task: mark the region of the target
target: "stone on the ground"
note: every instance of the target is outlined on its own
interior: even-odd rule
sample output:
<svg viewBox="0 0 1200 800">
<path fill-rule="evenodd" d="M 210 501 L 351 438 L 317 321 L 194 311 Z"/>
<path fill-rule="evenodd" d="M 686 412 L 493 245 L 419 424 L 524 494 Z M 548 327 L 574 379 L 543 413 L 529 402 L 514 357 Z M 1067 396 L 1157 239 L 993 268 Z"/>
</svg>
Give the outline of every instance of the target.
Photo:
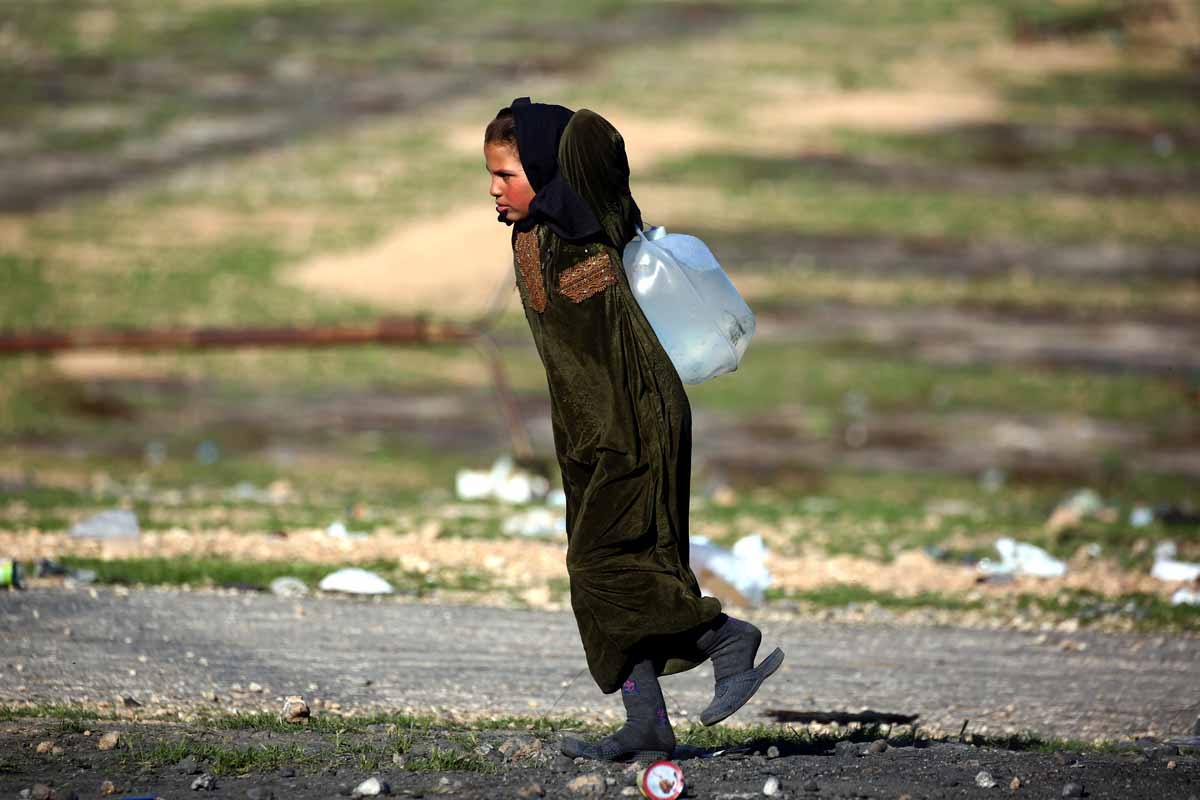
<svg viewBox="0 0 1200 800">
<path fill-rule="evenodd" d="M 992 775 L 987 771 L 979 771 L 975 777 L 975 783 L 978 787 L 987 789 L 995 787 L 996 782 Z"/>
<path fill-rule="evenodd" d="M 774 796 L 780 793 L 780 781 L 774 776 L 769 776 L 766 780 L 763 786 L 762 791 L 763 795 L 768 796 Z"/>
<path fill-rule="evenodd" d="M 100 796 L 109 796 L 115 794 L 117 791 L 115 784 L 109 780 L 105 780 L 100 784 L 99 791 Z"/>
<path fill-rule="evenodd" d="M 1082 784 L 1073 782 L 1065 784 L 1060 795 L 1064 798 L 1078 798 L 1084 796 L 1084 788 Z"/>
<path fill-rule="evenodd" d="M 120 738 L 119 732 L 109 732 L 102 735 L 98 740 L 97 747 L 100 750 L 105 751 L 114 749 L 118 745 Z"/>
<path fill-rule="evenodd" d="M 136 708 L 143 705 L 131 696 L 125 696 L 121 698 L 121 704 L 126 708 Z"/>
<path fill-rule="evenodd" d="M 820 787 L 815 781 L 807 781 L 802 788 L 806 792 L 818 792 Z"/>
<path fill-rule="evenodd" d="M 391 794 L 390 786 L 385 782 L 376 777 L 372 777 L 365 780 L 355 787 L 351 795 L 353 797 L 372 797 Z"/>
<path fill-rule="evenodd" d="M 518 790 L 517 795 L 524 800 L 530 800 L 533 798 L 540 798 L 545 796 L 545 791 L 541 784 L 537 782 L 533 782 Z"/>
<path fill-rule="evenodd" d="M 1010 784 L 1010 789 L 1014 790 L 1018 790 L 1021 786 L 1021 782 L 1019 777 L 1014 776 Z"/>
<path fill-rule="evenodd" d="M 247 691 L 253 693 L 261 693 L 264 691 L 264 687 L 260 684 L 256 682 L 250 682 L 247 688 Z"/>
<path fill-rule="evenodd" d="M 291 695 L 286 698 L 281 713 L 281 718 L 283 722 L 291 724 L 308 724 L 311 714 L 310 708 L 301 695 Z"/>
<path fill-rule="evenodd" d="M 870 754 L 879 754 L 889 750 L 889 745 L 885 740 L 881 739 L 877 739 L 870 744 L 867 749 Z"/>
<path fill-rule="evenodd" d="M 29 797 L 33 800 L 55 800 L 57 796 L 54 790 L 46 784 L 35 784 L 30 791 Z"/>
<path fill-rule="evenodd" d="M 835 756 L 842 758 L 854 758 L 860 756 L 860 749 L 858 744 L 854 742 L 845 740 L 835 743 Z"/>
<path fill-rule="evenodd" d="M 274 579 L 269 585 L 269 588 L 272 593 L 277 596 L 293 598 L 305 596 L 309 594 L 309 588 L 303 581 L 297 578 L 289 576 L 285 576 Z"/>
<path fill-rule="evenodd" d="M 254 787 L 246 791 L 246 796 L 247 800 L 274 800 L 275 796 L 273 791 L 267 788 L 259 787 Z"/>
<path fill-rule="evenodd" d="M 195 756 L 189 755 L 181 759 L 175 766 L 176 770 L 182 774 L 187 775 L 199 774 L 203 771 L 199 762 Z"/>
<path fill-rule="evenodd" d="M 774 759 L 780 757 L 780 752 L 777 746 L 771 745 L 773 746 L 768 747 L 766 755 L 768 759 Z"/>
<path fill-rule="evenodd" d="M 566 784 L 566 789 L 573 795 L 586 798 L 597 798 L 602 797 L 606 790 L 606 783 L 603 777 L 595 772 L 578 776 Z"/>
<path fill-rule="evenodd" d="M 55 744 L 51 741 L 48 740 L 39 742 L 35 749 L 38 754 L 48 754 L 53 748 Z"/>
<path fill-rule="evenodd" d="M 203 773 L 196 778 L 191 784 L 192 791 L 213 791 L 216 787 L 216 779 L 211 773 Z"/>
</svg>

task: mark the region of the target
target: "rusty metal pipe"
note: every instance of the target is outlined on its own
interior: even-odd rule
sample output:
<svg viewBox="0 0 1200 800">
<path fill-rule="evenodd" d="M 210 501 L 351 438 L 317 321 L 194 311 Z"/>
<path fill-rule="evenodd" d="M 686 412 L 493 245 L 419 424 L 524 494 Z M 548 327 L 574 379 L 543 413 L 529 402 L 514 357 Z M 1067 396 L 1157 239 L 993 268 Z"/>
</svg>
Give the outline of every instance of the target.
<svg viewBox="0 0 1200 800">
<path fill-rule="evenodd" d="M 478 329 L 447 323 L 436 323 L 419 317 L 378 321 L 371 324 L 298 327 L 236 328 L 185 328 L 59 331 L 38 331 L 23 333 L 0 333 L 0 355 L 36 354 L 43 355 L 82 349 L 110 349 L 140 351 L 237 349 L 242 348 L 314 348 L 377 344 L 389 345 L 473 343 L 487 361 L 515 456 L 532 457 L 532 446 L 506 375 L 500 351 L 494 340 Z"/>
</svg>

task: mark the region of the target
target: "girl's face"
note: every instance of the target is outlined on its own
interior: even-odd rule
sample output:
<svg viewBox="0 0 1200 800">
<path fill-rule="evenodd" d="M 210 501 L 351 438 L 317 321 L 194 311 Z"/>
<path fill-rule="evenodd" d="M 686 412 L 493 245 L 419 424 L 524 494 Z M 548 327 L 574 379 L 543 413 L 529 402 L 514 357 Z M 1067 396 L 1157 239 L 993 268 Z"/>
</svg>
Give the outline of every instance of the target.
<svg viewBox="0 0 1200 800">
<path fill-rule="evenodd" d="M 504 216 L 509 222 L 516 222 L 528 216 L 530 204 L 535 196 L 535 192 L 529 183 L 520 160 L 514 148 L 506 144 L 492 142 L 484 145 L 485 164 L 491 177 L 489 193 L 495 200 L 497 213 Z"/>
</svg>

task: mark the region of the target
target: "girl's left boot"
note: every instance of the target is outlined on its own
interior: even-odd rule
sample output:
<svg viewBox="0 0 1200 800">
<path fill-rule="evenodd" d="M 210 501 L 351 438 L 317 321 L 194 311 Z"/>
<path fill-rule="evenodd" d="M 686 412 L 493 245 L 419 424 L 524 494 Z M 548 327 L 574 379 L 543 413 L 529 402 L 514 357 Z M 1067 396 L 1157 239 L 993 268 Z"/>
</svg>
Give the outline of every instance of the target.
<svg viewBox="0 0 1200 800">
<path fill-rule="evenodd" d="M 620 690 L 627 717 L 625 724 L 614 734 L 594 743 L 565 737 L 561 745 L 562 753 L 573 758 L 580 757 L 604 761 L 646 760 L 651 761 L 669 759 L 675 748 L 676 741 L 666 710 L 662 692 L 652 660 L 644 660 L 635 665 Z"/>
</svg>

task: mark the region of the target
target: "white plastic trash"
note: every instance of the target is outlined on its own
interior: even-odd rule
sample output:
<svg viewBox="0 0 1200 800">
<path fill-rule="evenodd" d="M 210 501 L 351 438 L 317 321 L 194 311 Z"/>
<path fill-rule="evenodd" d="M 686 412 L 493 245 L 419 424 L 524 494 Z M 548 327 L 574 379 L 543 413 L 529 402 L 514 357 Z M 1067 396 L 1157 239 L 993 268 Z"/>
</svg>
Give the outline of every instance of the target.
<svg viewBox="0 0 1200 800">
<path fill-rule="evenodd" d="M 1176 544 L 1172 541 L 1168 540 L 1157 543 L 1154 548 L 1154 555 L 1155 559 L 1151 571 L 1151 576 L 1165 582 L 1192 582 L 1200 580 L 1200 563 L 1196 563 L 1180 561 L 1175 558 L 1178 552 Z"/>
<path fill-rule="evenodd" d="M 116 509 L 101 512 L 77 523 L 70 530 L 71 537 L 108 540 L 125 539 L 137 539 L 140 535 L 140 529 L 136 515 L 131 511 L 120 509 Z"/>
<path fill-rule="evenodd" d="M 326 576 L 319 582 L 319 587 L 322 591 L 364 595 L 392 594 L 394 590 L 390 583 L 376 574 L 360 568 L 344 568 Z"/>
<path fill-rule="evenodd" d="M 1043 549 L 1034 545 L 1017 541 L 1011 538 L 1005 537 L 996 540 L 995 547 L 1000 557 L 999 562 L 984 558 L 977 565 L 978 570 L 984 575 L 1029 575 L 1039 577 L 1060 577 L 1068 571 L 1065 563 L 1053 557 Z"/>
<path fill-rule="evenodd" d="M 695 384 L 736 369 L 754 335 L 756 324 L 754 315 L 707 246 L 698 238 L 682 234 L 669 234 L 663 227 L 653 227 L 638 234 L 623 250 L 623 263 L 633 294 L 684 383 Z"/>
<path fill-rule="evenodd" d="M 513 514 L 505 519 L 502 525 L 502 531 L 505 535 L 531 537 L 554 537 L 566 534 L 566 521 L 564 515 L 556 511 L 546 508 L 532 508 L 525 511 Z"/>
<path fill-rule="evenodd" d="M 731 551 L 712 543 L 705 536 L 695 535 L 690 537 L 690 562 L 703 587 L 708 576 L 713 576 L 737 592 L 747 605 L 757 605 L 763 601 L 765 591 L 772 579 L 766 567 L 767 551 L 761 535 L 753 534 L 736 541 Z"/>
<path fill-rule="evenodd" d="M 1200 606 L 1200 591 L 1193 590 L 1185 587 L 1179 589 L 1172 595 L 1171 602 L 1172 606 L 1187 605 Z"/>
</svg>

